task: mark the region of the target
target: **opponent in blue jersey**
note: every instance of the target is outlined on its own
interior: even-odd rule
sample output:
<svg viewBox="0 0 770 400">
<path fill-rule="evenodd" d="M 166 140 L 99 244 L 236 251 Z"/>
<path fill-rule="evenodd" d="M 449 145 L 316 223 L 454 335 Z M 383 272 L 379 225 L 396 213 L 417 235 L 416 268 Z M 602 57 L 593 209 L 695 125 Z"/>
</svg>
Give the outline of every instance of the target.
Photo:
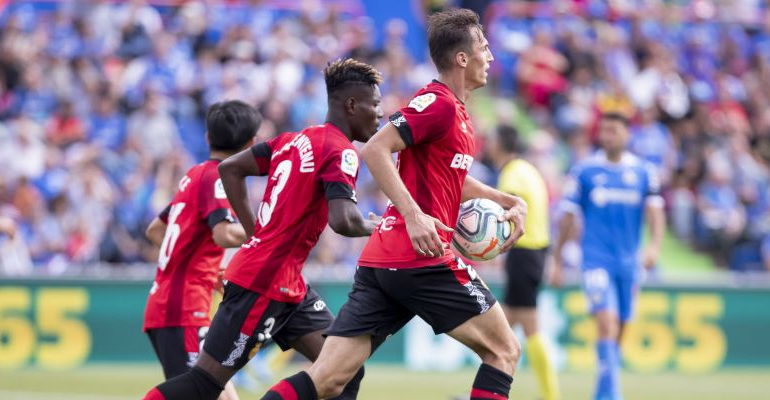
<svg viewBox="0 0 770 400">
<path fill-rule="evenodd" d="M 599 142 L 602 150 L 573 168 L 566 186 L 563 202 L 564 216 L 560 222 L 552 282 L 556 286 L 562 282 L 562 269 L 559 255 L 573 226 L 575 214 L 582 214 L 583 285 L 592 313 L 598 324 L 597 352 L 599 363 L 599 372 L 594 400 L 622 400 L 618 378 L 621 360 L 618 348 L 625 324 L 630 320 L 643 266 L 651 269 L 657 260 L 665 227 L 663 200 L 659 193 L 658 175 L 652 165 L 626 151 L 629 135 L 626 118 L 619 114 L 604 114 L 600 122 Z M 648 245 L 640 257 L 641 230 L 645 213 L 650 227 L 651 237 Z"/>
</svg>

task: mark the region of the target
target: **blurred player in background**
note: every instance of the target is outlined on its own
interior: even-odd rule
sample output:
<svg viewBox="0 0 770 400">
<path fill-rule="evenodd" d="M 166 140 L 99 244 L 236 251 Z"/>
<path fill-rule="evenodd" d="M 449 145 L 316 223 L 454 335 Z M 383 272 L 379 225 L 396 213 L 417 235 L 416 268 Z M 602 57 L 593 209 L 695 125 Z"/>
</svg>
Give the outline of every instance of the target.
<svg viewBox="0 0 770 400">
<path fill-rule="evenodd" d="M 535 167 L 521 157 L 525 150 L 518 133 L 515 128 L 507 125 L 501 125 L 496 128 L 496 137 L 489 141 L 488 155 L 500 172 L 498 190 L 519 196 L 527 203 L 527 217 L 524 234 L 506 256 L 505 266 L 507 281 L 503 307 L 507 320 L 513 326 L 521 324 L 526 338 L 526 347 L 528 360 L 537 377 L 544 400 L 556 400 L 561 397 L 553 364 L 549 358 L 543 341 L 538 333 L 537 314 L 537 296 L 543 277 L 549 243 L 548 194 L 546 183 Z"/>
<path fill-rule="evenodd" d="M 609 113 L 602 116 L 599 127 L 599 141 L 602 150 L 574 167 L 564 191 L 564 216 L 559 225 L 559 236 L 554 254 L 559 255 L 572 228 L 575 214 L 581 213 L 584 224 L 582 241 L 583 259 L 583 287 L 593 315 L 598 325 L 597 357 L 599 371 L 594 400 L 622 400 L 619 376 L 621 361 L 619 346 L 625 325 L 630 320 L 643 272 L 641 265 L 648 269 L 653 268 L 658 258 L 665 227 L 665 217 L 657 173 L 652 165 L 626 151 L 629 136 L 628 121 L 622 114 Z M 650 240 L 640 259 L 639 249 L 641 242 L 642 224 L 645 213 L 649 224 Z M 555 256 L 552 280 L 555 285 L 561 285 L 563 280 L 561 260 Z"/>
<path fill-rule="evenodd" d="M 329 336 L 318 359 L 310 368 L 280 382 L 264 396 L 265 400 L 324 399 L 336 395 L 385 339 L 399 330 L 417 314 L 432 326 L 436 334 L 447 333 L 476 352 L 483 361 L 474 382 L 470 399 L 507 399 L 513 379 L 512 375 L 519 358 L 519 345 L 494 297 L 471 268 L 459 261 L 448 248 L 461 202 L 473 198 L 488 198 L 510 210 L 500 219 L 514 220 L 515 228 L 506 250 L 522 235 L 526 205 L 519 197 L 500 192 L 466 175 L 475 155 L 473 129 L 464 104 L 471 91 L 486 85 L 487 71 L 493 58 L 476 13 L 465 9 L 455 9 L 431 15 L 428 20 L 430 54 L 439 72 L 439 78 L 420 90 L 408 105 L 390 117 L 390 123 L 383 127 L 361 151 L 374 178 L 391 201 L 377 230 L 373 233 L 361 255 L 352 291 L 331 328 L 326 332 Z M 391 157 L 394 152 L 399 152 L 396 168 Z"/>
<path fill-rule="evenodd" d="M 306 258 L 328 223 L 334 231 L 348 237 L 369 236 L 379 221 L 364 219 L 356 206 L 355 187 L 359 164 L 357 152 L 351 141 L 367 142 L 377 130 L 382 117 L 379 72 L 369 65 L 350 59 L 334 61 L 324 69 L 328 98 L 328 112 L 325 124 L 310 127 L 298 133 L 285 133 L 231 157 L 219 167 L 227 196 L 250 239 L 232 258 L 225 275 L 225 292 L 206 338 L 200 358 L 190 371 L 164 383 L 149 392 L 145 399 L 215 400 L 226 382 L 253 357 L 263 343 L 271 339 L 283 349 L 294 348 L 311 360 L 316 360 L 324 340 L 322 332 L 331 325 L 333 318 L 325 303 L 313 289 L 306 286 L 301 274 Z M 270 174 L 270 178 L 256 218 L 250 209 L 245 177 Z M 355 376 L 338 398 L 348 400 L 356 398 L 364 371 L 362 367 L 354 371 Z"/>
<path fill-rule="evenodd" d="M 168 206 L 151 222 L 146 232 L 148 239 L 160 247 L 157 274 L 149 295 L 145 312 L 144 328 L 162 365 L 165 378 L 169 379 L 188 371 L 194 364 L 199 354 L 199 349 L 210 324 L 210 307 L 224 248 L 239 246 L 246 240 L 244 228 L 235 222 L 217 168 L 222 160 L 253 145 L 255 136 L 261 122 L 261 116 L 254 108 L 238 100 L 213 104 L 209 109 L 206 118 L 208 144 L 211 150 L 209 160 L 192 167 L 180 181 L 177 192 Z M 228 383 L 225 399 L 238 399 L 235 390 Z"/>
</svg>

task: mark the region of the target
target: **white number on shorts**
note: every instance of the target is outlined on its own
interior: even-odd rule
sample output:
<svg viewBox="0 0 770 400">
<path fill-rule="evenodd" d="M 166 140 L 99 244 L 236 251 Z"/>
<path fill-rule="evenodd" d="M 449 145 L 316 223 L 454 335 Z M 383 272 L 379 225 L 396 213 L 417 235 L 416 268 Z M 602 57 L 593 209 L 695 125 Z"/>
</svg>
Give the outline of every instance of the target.
<svg viewBox="0 0 770 400">
<path fill-rule="evenodd" d="M 158 261 L 158 265 L 161 270 L 165 270 L 167 265 L 170 260 L 175 244 L 181 233 L 181 227 L 175 223 L 185 206 L 185 203 L 176 203 L 171 207 L 168 218 L 168 225 L 166 229 L 165 235 L 160 248 Z"/>
<path fill-rule="evenodd" d="M 266 226 L 270 221 L 280 193 L 283 189 L 290 175 L 292 164 L 291 160 L 284 160 L 278 164 L 271 178 L 273 180 L 277 180 L 277 182 L 272 189 L 269 200 L 263 201 L 258 212 L 258 219 L 262 227 Z"/>
<path fill-rule="evenodd" d="M 609 278 L 606 270 L 602 268 L 596 268 L 584 271 L 584 282 L 587 290 L 591 291 L 596 290 L 603 290 L 609 287 Z"/>
</svg>

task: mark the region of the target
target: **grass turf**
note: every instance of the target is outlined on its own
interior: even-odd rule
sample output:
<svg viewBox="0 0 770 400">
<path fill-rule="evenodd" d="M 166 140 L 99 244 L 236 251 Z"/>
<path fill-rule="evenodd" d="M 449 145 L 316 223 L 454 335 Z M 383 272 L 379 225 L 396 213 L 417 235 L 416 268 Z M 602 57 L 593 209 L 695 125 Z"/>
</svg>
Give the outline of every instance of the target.
<svg viewBox="0 0 770 400">
<path fill-rule="evenodd" d="M 85 367 L 77 370 L 59 372 L 45 371 L 33 368 L 15 371 L 0 371 L 0 399 L 9 400 L 23 399 L 28 400 L 48 399 L 57 400 L 93 399 L 112 400 L 138 399 L 151 387 L 161 379 L 160 367 L 152 364 L 141 365 L 102 365 Z M 624 373 L 622 378 L 626 400 L 683 400 L 687 399 L 710 400 L 724 399 L 744 400 L 765 398 L 770 390 L 770 369 L 742 369 L 738 370 L 728 370 L 706 375 L 687 375 L 675 373 L 655 374 L 643 374 Z M 453 395 L 467 393 L 475 373 L 474 368 L 455 372 L 416 372 L 397 367 L 376 365 L 367 367 L 367 374 L 358 399 L 367 400 L 447 400 Z M 593 376 L 585 373 L 566 373 L 560 375 L 564 400 L 589 400 L 593 385 Z M 514 385 L 513 397 L 519 400 L 537 399 L 536 384 L 532 375 L 527 369 L 518 373 Z M 241 392 L 243 400 L 259 400 L 260 394 Z M 292 373 L 300 366 L 295 366 L 282 372 L 281 376 Z"/>
</svg>

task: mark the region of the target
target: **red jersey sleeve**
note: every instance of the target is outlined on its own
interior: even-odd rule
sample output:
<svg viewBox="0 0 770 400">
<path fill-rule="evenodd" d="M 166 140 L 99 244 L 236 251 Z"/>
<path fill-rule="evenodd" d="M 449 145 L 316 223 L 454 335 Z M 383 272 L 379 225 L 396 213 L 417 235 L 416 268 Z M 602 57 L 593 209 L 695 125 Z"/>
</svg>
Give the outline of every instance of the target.
<svg viewBox="0 0 770 400">
<path fill-rule="evenodd" d="M 205 218 L 209 227 L 212 228 L 221 221 L 235 222 L 233 218 L 223 185 L 216 168 L 213 168 L 206 171 L 202 174 L 199 186 L 199 193 L 198 210 L 201 218 Z"/>
<path fill-rule="evenodd" d="M 352 200 L 357 203 L 355 195 L 355 187 L 359 166 L 359 158 L 356 149 L 351 146 L 340 146 L 332 144 L 327 146 L 324 159 L 319 170 L 319 177 L 324 186 L 325 197 L 329 200 L 342 198 Z"/>
<path fill-rule="evenodd" d="M 256 144 L 251 147 L 251 151 L 254 157 L 258 167 L 259 171 L 259 176 L 264 176 L 269 173 L 272 154 L 273 152 L 273 148 L 276 138 L 263 142 Z"/>
<path fill-rule="evenodd" d="M 446 96 L 431 92 L 425 92 L 412 99 L 408 105 L 389 117 L 390 123 L 396 128 L 407 147 L 433 141 L 440 140 L 451 128 L 455 118 L 455 105 Z"/>
</svg>

